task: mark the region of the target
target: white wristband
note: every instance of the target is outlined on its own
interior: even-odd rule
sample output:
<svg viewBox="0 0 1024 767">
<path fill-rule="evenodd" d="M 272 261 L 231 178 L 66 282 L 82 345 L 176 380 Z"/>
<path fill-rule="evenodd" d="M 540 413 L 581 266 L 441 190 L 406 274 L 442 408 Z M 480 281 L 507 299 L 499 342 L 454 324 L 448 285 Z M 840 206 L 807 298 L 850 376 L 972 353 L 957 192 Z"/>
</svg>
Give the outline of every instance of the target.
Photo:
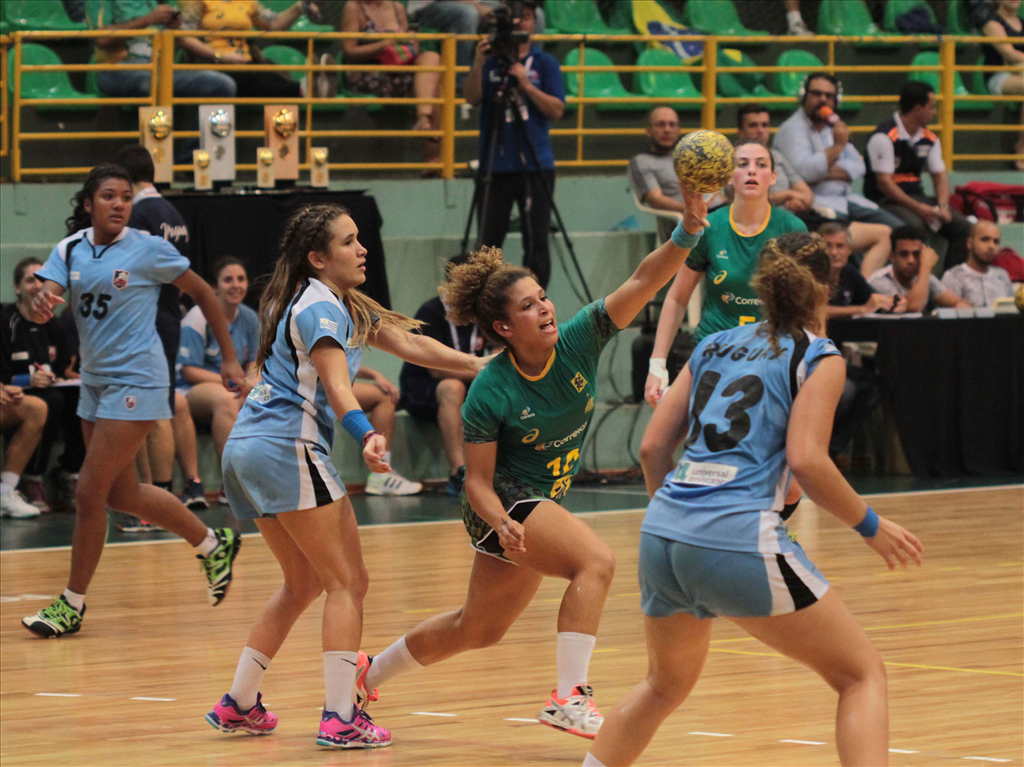
<svg viewBox="0 0 1024 767">
<path fill-rule="evenodd" d="M 663 388 L 667 387 L 669 378 L 667 368 L 666 366 L 667 360 L 666 358 L 657 358 L 651 357 L 649 364 L 649 374 L 657 377 L 660 379 Z"/>
</svg>

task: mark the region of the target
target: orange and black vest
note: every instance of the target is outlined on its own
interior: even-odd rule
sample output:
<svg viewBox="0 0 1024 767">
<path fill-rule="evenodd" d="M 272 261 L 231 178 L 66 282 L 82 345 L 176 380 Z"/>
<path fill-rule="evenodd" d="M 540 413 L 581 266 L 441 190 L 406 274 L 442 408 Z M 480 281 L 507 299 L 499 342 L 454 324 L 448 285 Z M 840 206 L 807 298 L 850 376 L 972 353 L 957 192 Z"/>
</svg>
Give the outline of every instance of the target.
<svg viewBox="0 0 1024 767">
<path fill-rule="evenodd" d="M 901 137 L 895 117 L 878 126 L 868 139 L 879 133 L 886 135 L 894 143 L 895 167 L 892 180 L 909 196 L 918 196 L 923 194 L 921 174 L 926 167 L 929 154 L 938 140 L 935 134 L 926 128 L 922 129 L 916 143 Z M 864 183 L 864 195 L 869 199 L 876 202 L 881 202 L 886 198 L 878 186 L 876 176 L 871 166 L 870 152 L 865 152 L 866 173 Z"/>
</svg>

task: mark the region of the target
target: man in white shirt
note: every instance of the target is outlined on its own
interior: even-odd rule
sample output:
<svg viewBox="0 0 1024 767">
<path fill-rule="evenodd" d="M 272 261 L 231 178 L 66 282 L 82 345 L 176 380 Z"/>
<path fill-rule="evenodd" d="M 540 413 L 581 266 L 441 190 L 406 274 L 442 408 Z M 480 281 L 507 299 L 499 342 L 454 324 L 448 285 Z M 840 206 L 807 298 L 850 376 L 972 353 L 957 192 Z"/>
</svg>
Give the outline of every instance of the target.
<svg viewBox="0 0 1024 767">
<path fill-rule="evenodd" d="M 893 231 L 891 263 L 875 272 L 869 279 L 870 287 L 878 293 L 901 296 L 908 313 L 928 313 L 935 307 L 971 308 L 971 303 L 959 298 L 943 285 L 931 272 L 938 260 L 938 255 L 933 249 L 926 246 L 924 232 L 905 225 Z"/>
<path fill-rule="evenodd" d="M 955 266 L 946 271 L 942 279 L 943 285 L 959 298 L 966 300 L 974 307 L 989 307 L 999 298 L 1014 296 L 1014 287 L 1007 272 L 1003 269 L 992 264 L 1000 249 L 1001 239 L 999 227 L 994 222 L 982 220 L 973 225 L 967 241 L 968 257 L 966 262 Z"/>
</svg>

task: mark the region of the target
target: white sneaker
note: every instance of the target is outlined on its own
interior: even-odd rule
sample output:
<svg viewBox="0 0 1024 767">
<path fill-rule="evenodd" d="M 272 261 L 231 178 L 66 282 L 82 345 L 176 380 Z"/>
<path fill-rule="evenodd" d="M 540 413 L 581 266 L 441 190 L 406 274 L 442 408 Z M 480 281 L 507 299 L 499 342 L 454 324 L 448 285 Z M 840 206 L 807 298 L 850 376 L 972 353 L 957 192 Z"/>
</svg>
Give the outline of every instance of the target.
<svg viewBox="0 0 1024 767">
<path fill-rule="evenodd" d="M 575 687 L 566 699 L 558 699 L 557 690 L 553 691 L 548 703 L 537 716 L 537 720 L 542 724 L 591 740 L 595 739 L 604 719 L 593 700 L 593 689 L 588 685 L 583 684 Z"/>
<path fill-rule="evenodd" d="M 410 481 L 393 471 L 385 474 L 371 473 L 368 477 L 365 488 L 366 493 L 372 495 L 401 496 L 412 495 L 422 492 L 422 483 Z"/>
<path fill-rule="evenodd" d="M 36 507 L 26 501 L 26 500 L 17 490 L 6 485 L 0 485 L 0 516 L 22 519 L 36 517 L 40 515 L 41 511 Z"/>
<path fill-rule="evenodd" d="M 789 25 L 787 32 L 788 35 L 795 36 L 813 36 L 813 33 L 802 19 Z"/>
</svg>

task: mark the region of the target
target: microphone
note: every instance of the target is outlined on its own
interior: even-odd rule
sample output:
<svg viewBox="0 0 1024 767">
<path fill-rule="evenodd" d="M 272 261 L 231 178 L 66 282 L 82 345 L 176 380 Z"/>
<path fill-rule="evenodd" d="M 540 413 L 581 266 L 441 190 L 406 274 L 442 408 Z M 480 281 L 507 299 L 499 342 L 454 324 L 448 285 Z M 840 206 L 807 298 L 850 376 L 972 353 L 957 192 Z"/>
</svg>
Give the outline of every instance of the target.
<svg viewBox="0 0 1024 767">
<path fill-rule="evenodd" d="M 833 126 L 842 119 L 834 112 L 834 110 L 827 106 L 822 106 L 818 112 L 819 117 L 830 126 Z"/>
</svg>

